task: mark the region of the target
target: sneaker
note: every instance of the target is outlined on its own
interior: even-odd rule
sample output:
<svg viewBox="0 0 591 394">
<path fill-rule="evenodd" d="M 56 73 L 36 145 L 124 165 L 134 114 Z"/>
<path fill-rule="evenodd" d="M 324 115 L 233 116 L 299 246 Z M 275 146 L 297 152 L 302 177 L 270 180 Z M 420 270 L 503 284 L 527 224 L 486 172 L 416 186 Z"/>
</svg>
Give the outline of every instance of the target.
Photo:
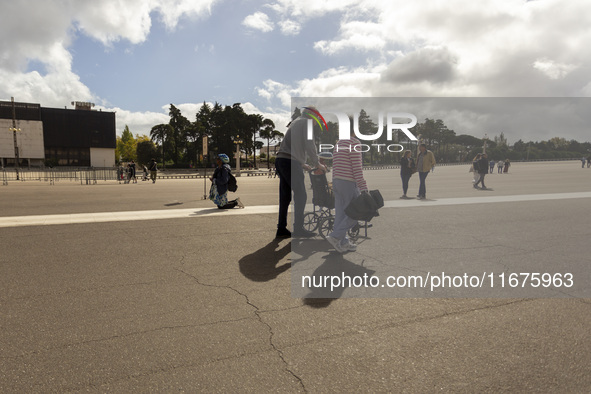
<svg viewBox="0 0 591 394">
<path fill-rule="evenodd" d="M 241 202 L 240 198 L 236 198 L 237 205 L 239 208 L 243 208 L 245 207 L 243 203 Z"/>
<path fill-rule="evenodd" d="M 479 189 L 479 187 L 475 184 L 472 186 L 476 189 Z"/>
<path fill-rule="evenodd" d="M 298 229 L 294 230 L 293 235 L 293 237 L 304 238 L 310 238 L 316 236 L 316 233 L 311 231 L 309 231 L 303 228 Z"/>
<path fill-rule="evenodd" d="M 329 236 L 326 237 L 326 240 L 333 246 L 336 251 L 340 253 L 343 253 L 347 250 L 345 249 L 344 249 L 339 240 L 329 235 Z"/>
<path fill-rule="evenodd" d="M 340 246 L 347 251 L 355 252 L 357 249 L 357 244 L 351 242 L 350 239 L 346 238 L 346 241 L 342 244 Z"/>
<path fill-rule="evenodd" d="M 402 199 L 407 199 L 409 198 L 405 195 L 403 195 L 399 198 Z"/>
<path fill-rule="evenodd" d="M 278 228 L 276 234 L 276 238 L 290 238 L 291 236 L 291 232 L 285 228 Z"/>
</svg>

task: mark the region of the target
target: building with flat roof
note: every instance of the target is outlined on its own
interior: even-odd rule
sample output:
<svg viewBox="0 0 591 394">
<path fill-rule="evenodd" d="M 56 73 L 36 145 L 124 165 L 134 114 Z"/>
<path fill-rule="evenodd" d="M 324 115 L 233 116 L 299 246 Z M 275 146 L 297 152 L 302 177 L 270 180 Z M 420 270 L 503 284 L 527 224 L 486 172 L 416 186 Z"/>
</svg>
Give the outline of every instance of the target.
<svg viewBox="0 0 591 394">
<path fill-rule="evenodd" d="M 116 129 L 114 112 L 92 110 L 92 103 L 76 102 L 75 109 L 44 108 L 37 104 L 8 101 L 0 101 L 0 161 L 2 166 L 15 166 L 18 157 L 19 167 L 51 165 L 89 167 L 110 167 L 115 166 Z"/>
</svg>

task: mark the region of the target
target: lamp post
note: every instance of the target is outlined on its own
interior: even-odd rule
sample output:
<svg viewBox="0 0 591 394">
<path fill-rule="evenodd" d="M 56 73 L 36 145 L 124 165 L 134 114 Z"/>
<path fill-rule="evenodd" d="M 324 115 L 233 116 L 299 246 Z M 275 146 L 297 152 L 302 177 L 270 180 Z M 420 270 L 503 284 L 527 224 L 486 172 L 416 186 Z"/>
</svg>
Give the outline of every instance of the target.
<svg viewBox="0 0 591 394">
<path fill-rule="evenodd" d="M 239 139 L 239 136 L 236 136 L 236 138 L 234 141 L 234 142 L 236 145 L 236 176 L 240 176 L 240 145 L 243 141 Z"/>
<path fill-rule="evenodd" d="M 17 142 L 17 132 L 21 132 L 21 129 L 16 127 L 16 119 L 15 106 L 14 97 L 11 97 L 12 109 L 12 127 L 8 130 L 13 132 L 13 137 L 15 153 L 15 162 L 16 176 L 16 180 L 20 180 L 19 173 L 19 165 L 20 163 L 19 150 Z"/>
<path fill-rule="evenodd" d="M 487 133 L 485 133 L 483 140 L 483 154 L 487 154 L 486 153 L 487 142 L 486 142 L 488 138 Z"/>
<path fill-rule="evenodd" d="M 421 133 L 417 137 L 417 142 L 416 155 L 417 159 L 420 152 L 420 148 L 419 150 L 420 145 L 424 143 L 424 139 Z"/>
</svg>

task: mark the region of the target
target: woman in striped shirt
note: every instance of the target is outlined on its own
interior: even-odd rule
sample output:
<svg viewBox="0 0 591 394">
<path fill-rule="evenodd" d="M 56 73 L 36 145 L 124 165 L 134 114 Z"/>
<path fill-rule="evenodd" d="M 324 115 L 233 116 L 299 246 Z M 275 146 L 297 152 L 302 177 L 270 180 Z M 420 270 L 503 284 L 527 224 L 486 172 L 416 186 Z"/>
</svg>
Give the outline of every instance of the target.
<svg viewBox="0 0 591 394">
<path fill-rule="evenodd" d="M 368 188 L 363 175 L 363 164 L 360 141 L 357 138 L 353 137 L 345 140 L 339 140 L 333 152 L 333 190 L 335 197 L 335 217 L 333 230 L 326 238 L 336 250 L 341 253 L 349 251 L 355 251 L 357 246 L 349 240 L 346 235 L 349 229 L 356 225 L 357 221 L 349 217 L 345 214 L 345 210 L 351 201 L 364 192 L 368 192 Z"/>
</svg>

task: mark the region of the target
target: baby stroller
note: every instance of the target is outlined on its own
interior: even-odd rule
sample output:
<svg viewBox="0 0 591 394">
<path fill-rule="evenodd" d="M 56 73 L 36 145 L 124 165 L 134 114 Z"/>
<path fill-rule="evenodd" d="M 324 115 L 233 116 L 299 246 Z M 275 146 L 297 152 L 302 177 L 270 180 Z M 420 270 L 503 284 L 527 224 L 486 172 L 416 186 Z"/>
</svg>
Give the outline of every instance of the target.
<svg viewBox="0 0 591 394">
<path fill-rule="evenodd" d="M 313 195 L 312 199 L 313 205 L 313 211 L 304 215 L 304 228 L 309 231 L 315 232 L 317 230 L 322 237 L 326 238 L 332 231 L 334 223 L 334 216 L 333 211 L 335 204 L 335 200 L 331 184 L 329 184 L 325 173 L 318 174 L 314 174 L 315 168 L 309 172 Z M 348 235 L 351 240 L 356 240 L 359 236 L 359 231 L 362 226 L 358 224 L 349 230 Z M 367 238 L 367 222 L 365 225 L 365 235 Z"/>
</svg>

